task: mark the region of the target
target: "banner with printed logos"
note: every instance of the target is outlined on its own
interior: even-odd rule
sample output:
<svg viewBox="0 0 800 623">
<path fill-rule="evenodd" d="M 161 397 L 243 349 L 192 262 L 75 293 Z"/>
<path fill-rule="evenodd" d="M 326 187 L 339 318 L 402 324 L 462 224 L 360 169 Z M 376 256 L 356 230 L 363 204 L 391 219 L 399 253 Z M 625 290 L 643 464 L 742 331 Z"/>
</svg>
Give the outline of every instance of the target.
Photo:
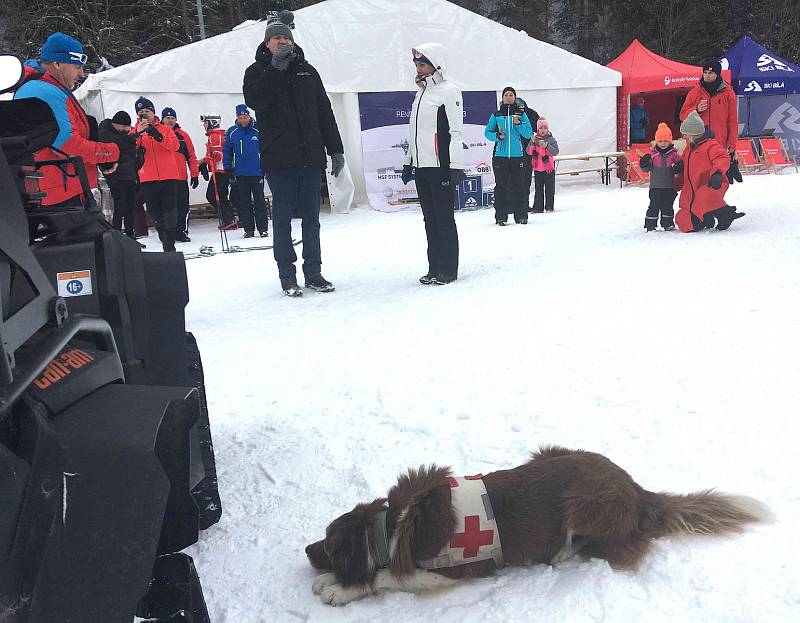
<svg viewBox="0 0 800 623">
<path fill-rule="evenodd" d="M 414 180 L 403 186 L 401 175 L 405 155 L 408 149 L 409 121 L 415 92 L 359 93 L 362 150 L 367 193 L 372 208 L 381 211 L 397 211 L 408 208 L 417 208 L 419 204 Z M 468 176 L 480 176 L 482 191 L 493 187 L 492 154 L 494 144 L 485 138 L 483 132 L 490 115 L 498 108 L 497 95 L 495 91 L 463 92 L 464 116 L 463 139 L 465 171 Z"/>
<path fill-rule="evenodd" d="M 800 94 L 782 96 L 738 97 L 738 104 L 739 125 L 742 130 L 741 134 L 748 136 L 758 136 L 772 132 L 775 136 L 780 138 L 785 145 L 790 156 L 800 157 Z"/>
</svg>

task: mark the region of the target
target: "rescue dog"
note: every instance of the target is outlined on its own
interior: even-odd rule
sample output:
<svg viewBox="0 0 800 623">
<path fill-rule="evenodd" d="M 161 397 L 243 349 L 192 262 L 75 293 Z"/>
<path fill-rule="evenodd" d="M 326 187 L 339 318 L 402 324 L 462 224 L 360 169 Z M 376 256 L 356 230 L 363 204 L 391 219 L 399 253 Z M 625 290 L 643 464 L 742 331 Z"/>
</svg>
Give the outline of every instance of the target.
<svg viewBox="0 0 800 623">
<path fill-rule="evenodd" d="M 341 605 L 381 590 L 423 591 L 447 587 L 462 579 L 489 575 L 504 562 L 511 565 L 556 564 L 579 552 L 582 556 L 604 559 L 614 568 L 636 570 L 654 539 L 673 534 L 713 535 L 740 532 L 745 524 L 770 520 L 769 510 L 755 499 L 706 490 L 686 495 L 651 492 L 643 489 L 622 469 L 601 454 L 546 445 L 533 454 L 530 461 L 515 468 L 467 478 L 482 480 L 488 500 L 486 515 L 460 518 L 453 505 L 456 482 L 449 467 L 430 465 L 407 471 L 389 491 L 387 497 L 360 504 L 328 525 L 325 538 L 307 546 L 305 550 L 312 567 L 324 571 L 313 583 L 313 590 L 326 604 Z M 454 561 L 441 553 L 463 546 L 465 533 L 478 534 L 491 546 L 492 530 L 484 530 L 486 521 L 496 521 L 502 560 L 476 556 L 477 546 L 469 552 L 462 548 L 454 567 L 436 568 L 435 561 Z M 471 520 L 473 524 L 462 533 L 456 528 Z"/>
</svg>

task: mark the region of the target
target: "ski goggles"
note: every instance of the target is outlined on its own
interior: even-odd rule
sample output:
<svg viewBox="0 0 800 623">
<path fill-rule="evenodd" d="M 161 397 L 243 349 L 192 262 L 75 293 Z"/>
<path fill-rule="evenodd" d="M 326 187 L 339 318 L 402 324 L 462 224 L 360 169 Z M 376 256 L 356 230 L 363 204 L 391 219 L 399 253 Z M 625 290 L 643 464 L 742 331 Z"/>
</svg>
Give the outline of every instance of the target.
<svg viewBox="0 0 800 623">
<path fill-rule="evenodd" d="M 72 51 L 67 52 L 69 60 L 77 64 L 85 65 L 88 61 L 88 57 L 85 53 L 81 53 Z"/>
</svg>

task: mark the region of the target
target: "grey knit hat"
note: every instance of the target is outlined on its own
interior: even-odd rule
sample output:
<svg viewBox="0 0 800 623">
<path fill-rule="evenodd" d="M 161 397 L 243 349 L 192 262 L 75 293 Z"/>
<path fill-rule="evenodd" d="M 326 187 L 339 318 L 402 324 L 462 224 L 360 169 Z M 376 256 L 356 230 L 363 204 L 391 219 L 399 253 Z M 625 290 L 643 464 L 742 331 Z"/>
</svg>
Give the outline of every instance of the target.
<svg viewBox="0 0 800 623">
<path fill-rule="evenodd" d="M 265 41 L 269 41 L 273 36 L 284 35 L 290 38 L 294 41 L 292 31 L 295 27 L 294 22 L 294 16 L 292 12 L 287 10 L 283 10 L 279 12 L 270 12 L 267 17 L 267 22 L 264 39 Z"/>
<path fill-rule="evenodd" d="M 702 135 L 705 131 L 705 126 L 701 117 L 696 111 L 692 111 L 680 125 L 680 130 L 682 134 L 689 135 Z"/>
</svg>

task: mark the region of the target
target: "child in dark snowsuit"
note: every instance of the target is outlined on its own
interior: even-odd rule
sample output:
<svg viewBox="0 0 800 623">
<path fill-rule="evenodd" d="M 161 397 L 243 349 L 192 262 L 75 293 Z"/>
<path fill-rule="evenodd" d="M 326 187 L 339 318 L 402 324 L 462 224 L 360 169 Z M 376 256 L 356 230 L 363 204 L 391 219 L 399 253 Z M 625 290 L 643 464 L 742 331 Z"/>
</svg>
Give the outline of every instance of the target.
<svg viewBox="0 0 800 623">
<path fill-rule="evenodd" d="M 646 213 L 644 228 L 649 232 L 655 230 L 660 216 L 661 227 L 665 230 L 675 230 L 673 204 L 677 195 L 676 188 L 676 176 L 683 171 L 683 162 L 672 143 L 672 133 L 669 127 L 664 123 L 660 123 L 655 134 L 655 145 L 648 154 L 641 156 L 640 161 L 640 166 L 643 171 L 650 172 L 650 203 Z"/>
</svg>

